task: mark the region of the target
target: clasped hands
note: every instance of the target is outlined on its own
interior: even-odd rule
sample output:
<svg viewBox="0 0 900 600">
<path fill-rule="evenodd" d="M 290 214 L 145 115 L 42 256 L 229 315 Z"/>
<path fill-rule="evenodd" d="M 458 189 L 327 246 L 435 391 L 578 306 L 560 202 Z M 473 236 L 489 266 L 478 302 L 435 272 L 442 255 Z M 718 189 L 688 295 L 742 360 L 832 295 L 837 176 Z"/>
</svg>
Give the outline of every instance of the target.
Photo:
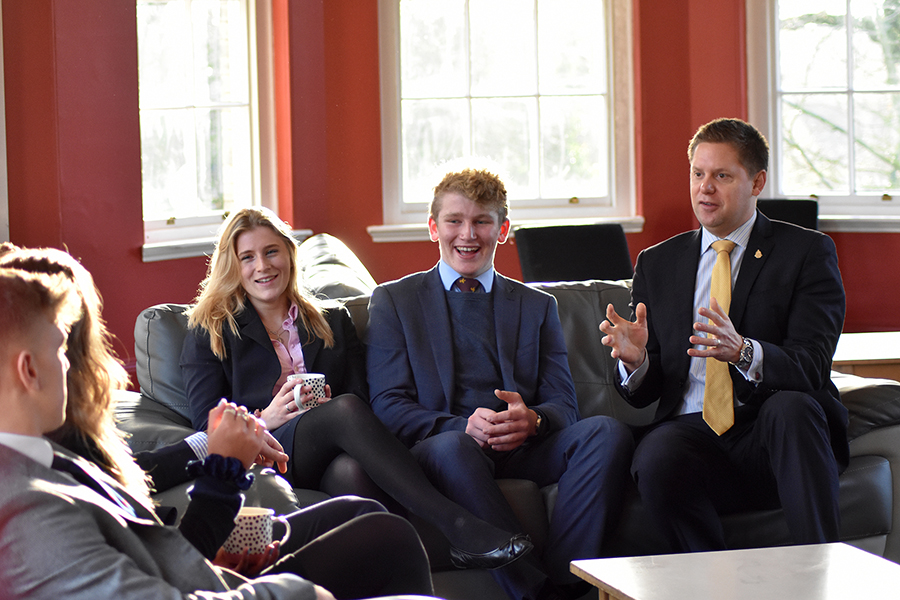
<svg viewBox="0 0 900 600">
<path fill-rule="evenodd" d="M 283 452 L 283 447 L 269 432 L 264 421 L 249 413 L 245 407 L 236 405 L 223 399 L 209 414 L 208 427 L 208 453 L 238 459 L 247 470 L 255 463 L 270 467 L 276 465 L 281 474 L 286 472 L 288 456 Z"/>
<path fill-rule="evenodd" d="M 482 448 L 489 447 L 497 451 L 510 451 L 518 447 L 530 436 L 536 433 L 537 413 L 526 406 L 520 394 L 496 389 L 493 394 L 508 404 L 507 410 L 497 412 L 484 407 L 477 408 L 468 419 L 466 433 L 478 442 Z"/>
<path fill-rule="evenodd" d="M 736 331 L 732 322 L 727 314 L 713 297 L 709 308 L 701 307 L 698 312 L 700 317 L 707 318 L 707 322 L 696 321 L 693 325 L 695 333 L 688 340 L 692 346 L 687 352 L 691 357 L 713 358 L 723 362 L 735 362 L 739 360 L 744 338 Z M 600 343 L 612 349 L 611 356 L 621 361 L 628 373 L 634 372 L 642 363 L 646 354 L 646 346 L 648 338 L 647 309 L 645 303 L 638 303 L 635 309 L 635 322 L 620 317 L 611 303 L 607 306 L 606 315 L 607 319 L 599 325 L 600 331 L 605 334 Z M 708 337 L 696 334 L 705 333 Z"/>
</svg>

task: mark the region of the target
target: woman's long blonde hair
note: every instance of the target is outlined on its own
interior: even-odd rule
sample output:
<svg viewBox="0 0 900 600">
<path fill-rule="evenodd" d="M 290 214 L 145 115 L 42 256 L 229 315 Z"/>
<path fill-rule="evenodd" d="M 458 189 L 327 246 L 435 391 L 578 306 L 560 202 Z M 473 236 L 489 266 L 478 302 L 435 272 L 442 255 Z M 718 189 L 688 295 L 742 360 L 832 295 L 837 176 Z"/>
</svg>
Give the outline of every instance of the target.
<svg viewBox="0 0 900 600">
<path fill-rule="evenodd" d="M 148 477 L 136 463 L 125 441 L 126 435 L 116 426 L 113 390 L 127 389 L 129 381 L 128 374 L 112 349 L 112 338 L 101 316 L 102 299 L 89 272 L 71 254 L 52 248 L 34 249 L 4 247 L 5 254 L 0 255 L 0 265 L 40 273 L 62 273 L 75 283 L 82 301 L 82 314 L 69 333 L 66 353 L 70 366 L 67 376 L 68 397 L 65 422 L 60 428 L 47 434 L 48 438 L 73 451 L 98 464 L 139 499 L 151 506 Z"/>
<path fill-rule="evenodd" d="M 322 312 L 322 308 L 317 299 L 304 291 L 299 279 L 296 243 L 287 224 L 269 209 L 260 207 L 242 209 L 230 215 L 220 229 L 214 252 L 210 260 L 207 275 L 201 283 L 194 305 L 188 311 L 188 326 L 192 328 L 201 327 L 209 334 L 211 351 L 221 360 L 226 354 L 223 336 L 223 327 L 226 322 L 232 333 L 239 336 L 239 329 L 234 317 L 246 308 L 247 298 L 241 282 L 241 267 L 237 252 L 237 240 L 242 233 L 261 227 L 266 227 L 273 231 L 284 243 L 290 262 L 290 283 L 286 291 L 290 301 L 298 306 L 300 319 L 306 329 L 325 342 L 326 347 L 332 347 L 334 342 L 333 334 Z"/>
</svg>

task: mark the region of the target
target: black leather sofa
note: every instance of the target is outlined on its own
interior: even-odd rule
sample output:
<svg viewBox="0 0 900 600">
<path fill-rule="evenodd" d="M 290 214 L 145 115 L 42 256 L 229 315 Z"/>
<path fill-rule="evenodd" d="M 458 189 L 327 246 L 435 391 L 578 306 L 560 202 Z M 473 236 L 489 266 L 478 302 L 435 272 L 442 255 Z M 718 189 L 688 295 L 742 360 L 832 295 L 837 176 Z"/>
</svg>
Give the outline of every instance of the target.
<svg viewBox="0 0 900 600">
<path fill-rule="evenodd" d="M 832 373 L 850 415 L 849 435 L 851 463 L 840 478 L 841 540 L 900 563 L 900 535 L 892 531 L 893 518 L 900 518 L 900 382 Z M 191 431 L 178 362 L 184 331 L 183 305 L 152 306 L 140 314 L 135 325 L 137 372 L 141 392 L 122 392 L 118 410 L 123 428 L 132 434 L 130 443 L 137 450 L 180 440 Z M 636 410 L 623 401 L 614 388 L 614 361 L 601 343 L 598 328 L 608 303 L 613 303 L 620 314 L 628 314 L 629 281 L 592 281 L 531 284 L 556 296 L 569 354 L 569 362 L 582 415 L 605 414 L 634 425 L 648 422 L 655 407 Z M 332 297 L 348 297 L 345 302 L 361 335 L 367 324 L 367 293 L 374 283 L 356 258 L 335 237 L 317 235 L 303 244 L 305 280 Z M 433 565 L 436 593 L 444 598 L 503 599 L 503 594 L 486 571 L 453 571 L 448 562 L 446 542 L 434 529 L 413 519 L 423 538 Z M 790 544 L 790 540 L 781 509 L 728 515 L 724 519 L 727 540 L 732 549 Z M 635 490 L 605 546 L 608 555 L 642 555 L 667 553 L 666 544 L 647 523 Z M 555 499 L 555 485 L 539 490 L 531 481 L 505 480 L 500 483 L 524 527 L 539 548 L 546 538 L 548 512 Z M 284 480 L 265 472 L 248 494 L 248 502 L 285 510 L 327 497 L 321 491 L 291 490 Z M 184 490 L 179 488 L 163 494 L 161 501 L 169 505 L 184 506 Z"/>
</svg>

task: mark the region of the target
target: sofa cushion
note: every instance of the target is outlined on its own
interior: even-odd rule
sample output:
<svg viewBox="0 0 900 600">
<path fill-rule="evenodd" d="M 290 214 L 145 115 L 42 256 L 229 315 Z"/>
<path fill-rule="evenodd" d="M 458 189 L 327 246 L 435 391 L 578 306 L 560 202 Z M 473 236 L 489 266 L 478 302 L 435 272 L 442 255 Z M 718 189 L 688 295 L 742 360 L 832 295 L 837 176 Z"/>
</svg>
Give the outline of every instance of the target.
<svg viewBox="0 0 900 600">
<path fill-rule="evenodd" d="M 371 293 L 377 285 L 375 281 L 359 259 L 341 240 L 328 234 L 322 233 L 310 237 L 299 246 L 298 266 L 304 286 L 318 296 L 331 299 L 352 297 Z"/>
<path fill-rule="evenodd" d="M 642 425 L 651 422 L 656 409 L 656 403 L 642 409 L 632 407 L 622 400 L 615 387 L 616 360 L 612 358 L 610 348 L 600 343 L 603 336 L 598 327 L 606 318 L 606 308 L 611 303 L 619 314 L 627 319 L 630 315 L 630 281 L 587 280 L 576 282 L 559 282 L 530 284 L 535 288 L 552 294 L 558 302 L 558 310 L 567 347 L 569 364 L 574 383 L 580 411 L 582 417 L 601 415 L 611 416 L 631 425 Z"/>
<path fill-rule="evenodd" d="M 185 395 L 180 363 L 181 350 L 187 329 L 187 319 L 183 312 L 188 305 L 178 304 L 161 304 L 145 309 L 138 317 L 135 324 L 135 345 L 136 371 L 141 393 L 190 421 L 189 405 Z"/>
</svg>

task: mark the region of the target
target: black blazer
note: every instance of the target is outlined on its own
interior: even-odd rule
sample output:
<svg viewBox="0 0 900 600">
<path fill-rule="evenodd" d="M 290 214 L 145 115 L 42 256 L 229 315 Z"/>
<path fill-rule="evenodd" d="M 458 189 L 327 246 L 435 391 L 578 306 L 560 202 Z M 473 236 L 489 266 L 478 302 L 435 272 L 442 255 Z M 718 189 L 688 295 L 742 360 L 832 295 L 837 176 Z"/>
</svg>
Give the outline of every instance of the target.
<svg viewBox="0 0 900 600">
<path fill-rule="evenodd" d="M 281 373 L 281 366 L 274 348 L 259 316 L 251 304 L 247 303 L 245 310 L 236 316 L 241 335 L 234 335 L 227 326 L 223 331 L 226 354 L 224 361 L 217 358 L 211 350 L 208 333 L 200 327 L 190 330 L 184 341 L 180 362 L 184 379 L 185 391 L 191 410 L 193 426 L 199 430 L 205 429 L 209 412 L 223 397 L 252 411 L 266 408 L 273 399 L 273 388 Z M 323 341 L 300 329 L 299 318 L 297 324 L 307 371 L 324 374 L 334 397 L 351 392 L 367 402 L 368 394 L 365 372 L 365 351 L 348 312 L 343 306 L 326 309 L 325 317 L 334 335 L 334 346 L 326 349 Z M 290 455 L 293 444 L 284 442 L 292 439 L 297 417 L 272 432 Z"/>
<path fill-rule="evenodd" d="M 763 349 L 763 382 L 754 388 L 733 366 L 730 370 L 737 398 L 745 404 L 758 405 L 779 390 L 806 391 L 819 402 L 827 415 L 833 451 L 842 469 L 849 460 L 847 433 L 848 414 L 830 377 L 831 362 L 844 320 L 845 299 L 834 242 L 827 235 L 769 219 L 758 213 L 733 291 L 729 315 L 738 333 L 760 342 Z M 667 419 L 683 399 L 683 392 L 688 376 L 690 357 L 686 354 L 696 317 L 693 313 L 694 286 L 700 253 L 701 233 L 699 229 L 676 236 L 641 252 L 636 263 L 632 294 L 632 308 L 642 301 L 648 308 L 649 337 L 648 342 L 649 370 L 640 387 L 630 394 L 619 384 L 620 393 L 632 405 L 642 407 L 660 399 L 654 422 Z"/>
</svg>

